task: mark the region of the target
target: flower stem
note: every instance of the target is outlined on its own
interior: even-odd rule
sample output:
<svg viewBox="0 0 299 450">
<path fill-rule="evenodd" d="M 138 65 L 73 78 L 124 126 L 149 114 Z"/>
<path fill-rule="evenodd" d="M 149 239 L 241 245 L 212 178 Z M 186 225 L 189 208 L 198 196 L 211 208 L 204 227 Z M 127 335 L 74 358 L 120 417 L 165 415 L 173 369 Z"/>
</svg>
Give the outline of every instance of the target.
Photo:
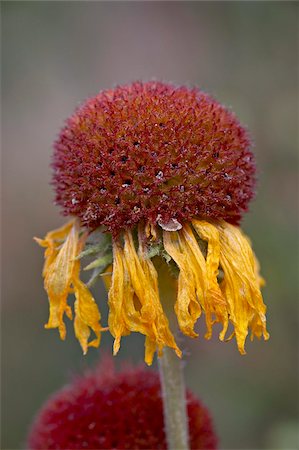
<svg viewBox="0 0 299 450">
<path fill-rule="evenodd" d="M 158 359 L 159 370 L 161 383 L 163 401 L 164 419 L 167 443 L 168 443 L 168 450 L 188 450 L 189 448 L 188 442 L 189 438 L 186 403 L 186 397 L 182 363 L 173 350 L 167 347 L 165 347 L 163 351 L 163 356 Z"/>
<path fill-rule="evenodd" d="M 181 359 L 175 354 L 174 350 L 168 347 L 164 347 L 163 352 L 163 356 L 158 358 L 158 362 L 162 393 L 166 439 L 168 446 L 168 450 L 189 450 L 189 433 L 187 417 L 186 400 L 186 396 L 183 372 L 183 365 Z M 174 333 L 178 332 L 177 320 L 175 315 L 173 306 L 175 302 L 177 294 L 177 283 L 170 271 L 168 266 L 162 258 L 155 258 L 154 262 L 159 278 L 159 289 L 160 297 L 164 312 L 166 313 L 169 321 L 170 327 Z"/>
</svg>

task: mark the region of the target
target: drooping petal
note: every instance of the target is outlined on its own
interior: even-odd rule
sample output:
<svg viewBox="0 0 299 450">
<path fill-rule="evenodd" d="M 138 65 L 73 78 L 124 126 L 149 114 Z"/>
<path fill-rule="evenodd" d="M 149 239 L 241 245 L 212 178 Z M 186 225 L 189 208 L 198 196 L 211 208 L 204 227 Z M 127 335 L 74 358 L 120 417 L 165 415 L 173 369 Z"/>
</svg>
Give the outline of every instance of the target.
<svg viewBox="0 0 299 450">
<path fill-rule="evenodd" d="M 147 336 L 145 338 L 145 355 L 144 359 L 146 363 L 146 364 L 151 365 L 154 357 L 154 355 L 157 350 L 157 345 L 156 341 L 151 339 Z"/>
<path fill-rule="evenodd" d="M 101 317 L 96 303 L 91 293 L 85 284 L 81 280 L 77 279 L 73 281 L 74 291 L 76 299 L 74 307 L 75 311 L 74 328 L 76 337 L 79 341 L 85 355 L 89 346 L 97 348 L 100 344 L 101 334 L 102 328 L 100 324 Z M 88 343 L 91 332 L 93 330 L 97 338 Z"/>
<path fill-rule="evenodd" d="M 101 336 L 101 332 L 103 329 L 100 324 L 101 316 L 97 305 L 91 293 L 88 288 L 80 279 L 80 260 L 76 259 L 74 266 L 72 278 L 72 283 L 76 300 L 74 305 L 75 313 L 74 326 L 75 334 L 83 350 L 86 355 L 88 347 L 98 347 L 100 344 Z M 78 244 L 77 254 L 79 254 L 83 247 L 84 246 L 85 236 L 82 236 Z M 91 329 L 95 333 L 96 338 L 90 342 L 88 342 L 91 333 Z"/>
<path fill-rule="evenodd" d="M 248 240 L 238 227 L 229 224 L 225 222 L 221 222 L 217 227 L 220 234 L 220 263 L 224 273 L 224 278 L 220 285 L 222 291 L 227 301 L 231 321 L 235 328 L 236 339 L 240 353 L 245 354 L 244 346 L 246 337 L 248 333 L 248 328 L 251 328 L 252 335 L 260 338 L 262 334 L 265 340 L 270 337 L 266 329 L 266 307 L 263 301 L 260 289 L 260 281 L 257 275 L 257 270 L 256 261 Z"/>
<path fill-rule="evenodd" d="M 140 314 L 142 318 L 141 323 L 142 321 L 147 329 L 149 336 L 151 333 L 154 337 L 155 331 L 153 326 L 156 316 L 156 309 L 153 300 L 155 294 L 152 284 L 142 269 L 141 263 L 137 254 L 133 240 L 132 234 L 129 231 L 124 234 L 124 256 L 133 289 L 136 296 L 140 304 Z"/>
<path fill-rule="evenodd" d="M 168 321 L 163 311 L 159 298 L 157 274 L 153 265 L 149 259 L 146 259 L 140 233 L 139 251 L 137 255 L 131 232 L 126 232 L 124 238 L 124 255 L 131 282 L 139 307 L 137 318 L 134 322 L 130 319 L 130 327 L 134 326 L 134 331 L 138 331 L 148 337 L 146 344 L 146 363 L 150 365 L 152 363 L 153 349 L 153 343 L 155 342 L 160 355 L 164 346 L 168 345 L 173 348 L 180 354 L 180 352 L 176 345 L 168 326 Z M 131 311 L 130 317 L 134 317 Z M 149 346 L 149 341 L 152 344 Z"/>
<path fill-rule="evenodd" d="M 75 261 L 78 243 L 78 226 L 76 222 L 73 222 L 71 227 L 69 223 L 64 230 L 60 229 L 48 234 L 45 241 L 49 243 L 47 250 L 50 249 L 46 261 L 44 276 L 44 282 L 45 288 L 48 294 L 50 309 L 50 313 L 48 323 L 44 326 L 47 328 L 56 328 L 58 327 L 61 339 L 65 339 L 66 329 L 63 320 L 64 312 L 70 319 L 72 315 L 70 307 L 67 304 L 67 299 L 69 292 Z M 63 239 L 63 236 L 67 236 L 64 242 L 59 249 L 53 241 L 55 237 Z"/>
<path fill-rule="evenodd" d="M 178 279 L 178 291 L 177 300 L 175 304 L 175 310 L 180 328 L 183 333 L 191 337 L 196 337 L 197 335 L 194 331 L 194 326 L 201 313 L 201 309 L 198 297 L 202 297 L 202 290 L 199 283 L 196 283 L 195 274 L 196 276 L 196 269 L 192 268 L 192 264 L 194 264 L 194 260 L 190 258 L 190 254 L 184 250 L 186 250 L 186 246 L 182 240 L 180 231 L 176 232 L 163 231 L 163 241 L 165 249 L 178 266 L 180 271 Z"/>
<path fill-rule="evenodd" d="M 49 267 L 53 262 L 57 255 L 61 244 L 66 238 L 74 224 L 74 219 L 58 229 L 53 230 L 47 233 L 44 239 L 34 238 L 35 241 L 42 247 L 46 248 L 44 256 L 45 257 L 45 261 L 43 269 L 43 277 L 45 277 Z"/>
<path fill-rule="evenodd" d="M 228 313 L 226 301 L 220 289 L 217 279 L 219 270 L 220 256 L 220 250 L 219 231 L 214 225 L 206 221 L 194 220 L 193 219 L 192 224 L 195 230 L 201 239 L 208 243 L 206 259 L 204 260 L 200 256 L 194 241 L 193 242 L 192 249 L 195 254 L 197 262 L 200 264 L 201 268 L 197 273 L 202 274 L 202 282 L 205 287 L 204 304 L 204 308 L 206 316 L 207 330 L 206 338 L 209 339 L 212 333 L 212 326 L 214 322 L 212 319 L 212 314 L 215 315 L 215 321 L 222 323 L 223 329 L 219 336 L 221 340 L 223 340 L 228 327 Z M 188 242 L 192 241 L 190 237 Z M 192 234 L 189 231 L 189 236 Z"/>
<path fill-rule="evenodd" d="M 109 330 L 115 339 L 113 352 L 115 356 L 119 350 L 121 337 L 130 334 L 130 331 L 126 325 L 125 314 L 125 302 L 127 301 L 133 302 L 133 291 L 130 285 L 127 272 L 124 263 L 123 251 L 118 242 L 114 241 L 113 244 L 113 270 L 110 289 L 108 294 L 109 312 L 109 320 L 108 318 Z"/>
<path fill-rule="evenodd" d="M 159 297 L 158 276 L 157 272 L 150 258 L 147 257 L 145 245 L 144 246 L 145 236 L 142 230 L 141 226 L 139 226 L 138 234 L 139 242 L 138 256 L 146 279 L 152 288 L 152 301 L 155 306 L 156 312 L 156 318 L 155 323 L 157 331 L 157 335 L 156 342 L 147 340 L 146 343 L 146 355 L 145 359 L 149 366 L 152 362 L 154 352 L 158 346 L 158 355 L 161 356 L 164 346 L 168 346 L 174 349 L 178 356 L 181 357 L 181 352 L 177 346 L 173 335 L 170 329 L 167 317 L 163 310 Z"/>
<path fill-rule="evenodd" d="M 161 353 L 164 346 L 167 345 L 175 349 L 178 355 L 181 354 L 170 331 L 167 319 L 160 303 L 158 289 L 157 274 L 153 265 L 149 259 L 146 259 L 145 252 L 142 243 L 140 243 L 138 255 L 136 251 L 132 235 L 129 231 L 124 234 L 124 249 L 116 240 L 113 244 L 113 251 L 114 255 L 113 266 L 112 283 L 108 294 L 110 310 L 109 317 L 109 327 L 111 332 L 115 338 L 114 349 L 115 354 L 119 349 L 121 336 L 126 335 L 133 331 L 142 333 L 146 336 L 145 349 L 145 362 L 150 365 L 156 350 Z"/>
</svg>

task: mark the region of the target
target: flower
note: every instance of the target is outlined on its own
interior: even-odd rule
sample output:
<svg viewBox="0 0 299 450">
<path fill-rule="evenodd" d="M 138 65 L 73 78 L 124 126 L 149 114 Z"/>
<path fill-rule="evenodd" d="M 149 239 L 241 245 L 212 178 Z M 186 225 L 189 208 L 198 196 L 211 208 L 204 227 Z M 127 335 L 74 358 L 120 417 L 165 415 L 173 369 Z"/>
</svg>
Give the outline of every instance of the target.
<svg viewBox="0 0 299 450">
<path fill-rule="evenodd" d="M 30 450 L 63 449 L 163 449 L 167 448 L 164 430 L 162 397 L 158 373 L 142 368 L 129 368 L 116 375 L 111 364 L 106 363 L 78 378 L 52 396 L 41 409 L 36 417 L 29 433 L 27 446 Z M 217 439 L 209 412 L 191 392 L 187 392 L 187 406 L 190 434 L 190 449 L 215 449 L 217 445 Z"/>
<path fill-rule="evenodd" d="M 56 143 L 53 160 L 53 182 L 56 192 L 56 201 L 62 207 L 64 214 L 73 216 L 72 222 L 37 241 L 46 248 L 45 257 L 44 278 L 50 304 L 50 317 L 46 328 L 59 328 L 61 339 L 65 337 L 64 313 L 71 318 L 71 309 L 67 302 L 68 293 L 75 292 L 75 332 L 85 353 L 89 346 L 99 346 L 101 332 L 105 329 L 100 324 L 100 314 L 88 287 L 79 280 L 80 260 L 86 256 L 97 256 L 85 269 L 95 269 L 90 284 L 99 276 L 103 276 L 109 291 L 109 329 L 115 339 L 114 354 L 119 351 L 121 337 L 136 331 L 145 335 L 145 361 L 151 365 L 155 350 L 160 356 L 165 345 L 173 348 L 180 357 L 181 352 L 176 343 L 165 311 L 169 305 L 161 304 L 159 291 L 168 276 L 177 287 L 177 296 L 174 307 L 180 329 L 186 336 L 197 337 L 194 327 L 201 314 L 205 313 L 207 331 L 205 337 L 209 339 L 212 334 L 212 325 L 218 321 L 223 325 L 219 340 L 224 340 L 230 323 L 235 328 L 229 339 L 235 336 L 240 353 L 245 354 L 245 340 L 250 328 L 252 336 L 269 338 L 266 328 L 265 308 L 260 289 L 264 281 L 259 274 L 259 266 L 248 239 L 239 228 L 239 222 L 254 194 L 255 178 L 255 165 L 247 133 L 232 113 L 202 91 L 155 82 L 133 84 L 101 92 L 81 106 L 67 122 Z M 161 278 L 161 267 L 167 264 L 170 274 Z M 91 330 L 97 337 L 89 342 Z"/>
</svg>

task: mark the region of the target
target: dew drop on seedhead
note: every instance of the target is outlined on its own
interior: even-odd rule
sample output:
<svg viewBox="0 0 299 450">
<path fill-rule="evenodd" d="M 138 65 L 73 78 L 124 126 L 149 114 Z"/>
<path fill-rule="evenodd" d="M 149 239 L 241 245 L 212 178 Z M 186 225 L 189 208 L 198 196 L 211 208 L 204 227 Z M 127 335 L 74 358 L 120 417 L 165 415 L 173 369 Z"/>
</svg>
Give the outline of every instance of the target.
<svg viewBox="0 0 299 450">
<path fill-rule="evenodd" d="M 156 178 L 158 179 L 162 179 L 163 177 L 163 173 L 164 172 L 160 171 L 156 174 Z"/>
<path fill-rule="evenodd" d="M 74 206 L 76 204 L 80 202 L 74 197 L 73 197 L 71 201 Z"/>
</svg>

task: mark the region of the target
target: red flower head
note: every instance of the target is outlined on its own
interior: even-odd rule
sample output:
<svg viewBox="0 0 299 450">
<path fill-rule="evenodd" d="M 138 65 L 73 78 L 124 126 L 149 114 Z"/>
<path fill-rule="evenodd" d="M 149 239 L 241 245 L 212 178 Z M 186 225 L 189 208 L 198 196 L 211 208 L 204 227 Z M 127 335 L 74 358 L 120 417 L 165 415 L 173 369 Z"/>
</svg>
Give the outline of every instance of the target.
<svg viewBox="0 0 299 450">
<path fill-rule="evenodd" d="M 113 235 L 118 235 L 123 230 L 136 224 L 142 220 L 153 223 L 159 222 L 168 223 L 174 219 L 180 222 L 188 221 L 198 216 L 205 219 L 223 219 L 231 223 L 237 223 L 253 195 L 255 167 L 247 133 L 233 114 L 208 95 L 197 89 L 188 89 L 158 82 L 132 84 L 101 92 L 96 97 L 89 100 L 68 120 L 55 146 L 54 161 L 54 183 L 57 203 L 61 205 L 65 214 L 78 216 L 83 224 L 93 229 L 103 224 Z"/>
<path fill-rule="evenodd" d="M 253 194 L 255 179 L 255 167 L 247 134 L 234 115 L 202 91 L 155 82 L 133 84 L 102 92 L 85 103 L 67 122 L 56 143 L 53 162 L 56 198 L 65 213 L 74 216 L 72 221 L 38 241 L 45 249 L 44 280 L 50 303 L 50 316 L 46 328 L 58 328 L 63 340 L 65 336 L 64 314 L 72 319 L 72 309 L 67 302 L 68 294 L 75 293 L 75 333 L 84 351 L 90 346 L 99 346 L 101 336 L 100 313 L 88 287 L 80 279 L 80 259 L 87 255 L 96 257 L 85 269 L 94 268 L 91 282 L 98 276 L 108 275 L 109 330 L 114 337 L 114 355 L 119 351 L 122 337 L 136 331 L 145 335 L 145 360 L 150 365 L 157 350 L 160 356 L 165 346 L 172 347 L 179 357 L 181 352 L 176 343 L 169 324 L 165 306 L 159 299 L 165 283 L 173 286 L 173 305 L 180 329 L 187 336 L 196 337 L 195 324 L 200 316 L 205 313 L 207 330 L 204 337 L 211 338 L 213 323 L 220 322 L 223 327 L 219 337 L 225 341 L 230 322 L 234 328 L 231 338 L 235 336 L 240 353 L 245 354 L 245 342 L 249 329 L 252 337 L 269 337 L 266 328 L 265 308 L 260 290 L 262 284 L 258 264 L 249 242 L 237 225 Z M 96 338 L 90 341 L 91 330 Z M 162 270 L 167 264 L 170 271 Z M 167 281 L 170 275 L 172 283 Z"/>
<path fill-rule="evenodd" d="M 28 439 L 28 446 L 30 450 L 99 449 L 167 449 L 164 430 L 162 402 L 160 384 L 158 375 L 154 372 L 142 369 L 128 369 L 119 374 L 115 374 L 113 370 L 107 372 L 107 367 L 102 367 L 77 379 L 71 384 L 52 396 L 41 410 L 33 423 Z M 211 418 L 208 411 L 192 393 L 187 392 L 187 407 L 189 420 L 190 440 L 190 448 L 198 450 L 216 449 L 217 440 L 213 427 Z"/>
</svg>

